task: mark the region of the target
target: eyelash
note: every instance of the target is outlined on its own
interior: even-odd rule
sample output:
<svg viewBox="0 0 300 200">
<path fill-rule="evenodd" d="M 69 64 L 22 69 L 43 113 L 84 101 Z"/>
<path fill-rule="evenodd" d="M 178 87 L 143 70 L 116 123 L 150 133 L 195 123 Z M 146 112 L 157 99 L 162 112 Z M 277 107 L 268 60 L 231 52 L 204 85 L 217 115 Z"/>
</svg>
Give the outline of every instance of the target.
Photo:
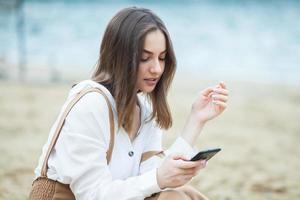
<svg viewBox="0 0 300 200">
<path fill-rule="evenodd" d="M 150 59 L 148 58 L 144 59 L 141 59 L 141 62 L 146 62 Z M 167 59 L 165 58 L 159 58 L 160 61 L 165 61 Z"/>
</svg>

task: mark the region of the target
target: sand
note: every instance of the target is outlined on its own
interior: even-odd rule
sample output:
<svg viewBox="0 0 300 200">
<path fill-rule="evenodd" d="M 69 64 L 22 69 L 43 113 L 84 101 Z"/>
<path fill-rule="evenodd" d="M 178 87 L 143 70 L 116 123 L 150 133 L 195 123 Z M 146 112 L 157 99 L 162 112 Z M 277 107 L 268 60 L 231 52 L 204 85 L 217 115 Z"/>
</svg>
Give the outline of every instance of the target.
<svg viewBox="0 0 300 200">
<path fill-rule="evenodd" d="M 246 200 L 260 199 L 277 200 L 300 200 L 300 166 L 298 142 L 300 138 L 300 94 L 297 85 L 269 84 L 260 84 L 253 82 L 237 82 L 225 80 L 230 90 L 230 99 L 228 103 L 228 107 L 222 115 L 206 124 L 197 142 L 198 149 L 204 149 L 218 147 L 222 148 L 221 152 L 210 160 L 206 168 L 200 172 L 191 182 L 195 187 L 212 199 L 225 200 L 241 199 Z M 43 83 L 25 83 L 21 84 L 10 82 L 0 82 L 0 199 L 26 199 L 30 190 L 34 171 L 43 143 L 47 140 L 48 132 L 58 113 L 66 97 L 71 84 L 61 83 L 57 84 Z M 195 77 L 183 75 L 176 77 L 169 96 L 174 122 L 173 127 L 165 133 L 164 142 L 165 147 L 171 144 L 181 130 L 192 103 L 199 91 L 207 86 L 216 84 L 216 81 L 202 81 Z"/>
</svg>

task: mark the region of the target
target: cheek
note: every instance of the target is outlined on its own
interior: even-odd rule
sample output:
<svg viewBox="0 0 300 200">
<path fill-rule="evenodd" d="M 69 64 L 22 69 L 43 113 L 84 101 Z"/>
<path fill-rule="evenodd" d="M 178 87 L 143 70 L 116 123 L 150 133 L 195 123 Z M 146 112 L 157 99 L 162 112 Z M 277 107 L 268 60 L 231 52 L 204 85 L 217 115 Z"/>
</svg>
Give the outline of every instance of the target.
<svg viewBox="0 0 300 200">
<path fill-rule="evenodd" d="M 136 78 L 140 79 L 144 78 L 142 77 L 145 76 L 147 69 L 147 65 L 145 64 L 140 63 L 138 67 L 138 74 L 137 72 L 138 77 Z"/>
<path fill-rule="evenodd" d="M 162 75 L 165 70 L 165 62 L 162 62 L 160 66 L 161 66 L 161 73 Z"/>
<path fill-rule="evenodd" d="M 164 72 L 165 68 L 165 62 L 163 62 L 162 67 L 162 72 Z"/>
<path fill-rule="evenodd" d="M 140 63 L 137 75 L 137 82 L 136 80 L 137 87 L 139 87 L 143 84 L 144 74 L 143 69 L 143 65 L 142 67 Z"/>
</svg>

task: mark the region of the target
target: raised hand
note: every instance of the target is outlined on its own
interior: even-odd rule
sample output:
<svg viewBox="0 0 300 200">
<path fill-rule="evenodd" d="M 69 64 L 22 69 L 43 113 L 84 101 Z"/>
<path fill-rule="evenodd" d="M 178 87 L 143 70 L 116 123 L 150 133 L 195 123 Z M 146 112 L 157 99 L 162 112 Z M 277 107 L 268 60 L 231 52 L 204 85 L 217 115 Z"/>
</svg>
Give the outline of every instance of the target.
<svg viewBox="0 0 300 200">
<path fill-rule="evenodd" d="M 228 99 L 228 96 L 229 92 L 224 82 L 220 82 L 217 86 L 213 87 L 209 87 L 203 90 L 193 104 L 191 114 L 196 117 L 197 117 L 197 121 L 204 123 L 214 118 L 219 115 L 226 109 L 227 105 L 226 103 Z"/>
</svg>

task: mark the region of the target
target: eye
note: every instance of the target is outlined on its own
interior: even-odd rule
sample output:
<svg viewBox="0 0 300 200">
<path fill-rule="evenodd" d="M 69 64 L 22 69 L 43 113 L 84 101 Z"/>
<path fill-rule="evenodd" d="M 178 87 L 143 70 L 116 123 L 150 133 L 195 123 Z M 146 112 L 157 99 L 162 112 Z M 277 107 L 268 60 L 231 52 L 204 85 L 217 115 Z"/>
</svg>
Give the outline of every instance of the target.
<svg viewBox="0 0 300 200">
<path fill-rule="evenodd" d="M 166 59 L 165 55 L 162 59 L 162 57 L 159 58 L 159 60 L 163 61 L 167 60 Z"/>
<path fill-rule="evenodd" d="M 164 61 L 166 60 L 166 52 L 164 53 L 162 53 L 159 58 L 159 60 Z"/>
<path fill-rule="evenodd" d="M 141 62 L 147 62 L 149 59 L 149 57 L 145 58 L 141 58 Z"/>
</svg>

